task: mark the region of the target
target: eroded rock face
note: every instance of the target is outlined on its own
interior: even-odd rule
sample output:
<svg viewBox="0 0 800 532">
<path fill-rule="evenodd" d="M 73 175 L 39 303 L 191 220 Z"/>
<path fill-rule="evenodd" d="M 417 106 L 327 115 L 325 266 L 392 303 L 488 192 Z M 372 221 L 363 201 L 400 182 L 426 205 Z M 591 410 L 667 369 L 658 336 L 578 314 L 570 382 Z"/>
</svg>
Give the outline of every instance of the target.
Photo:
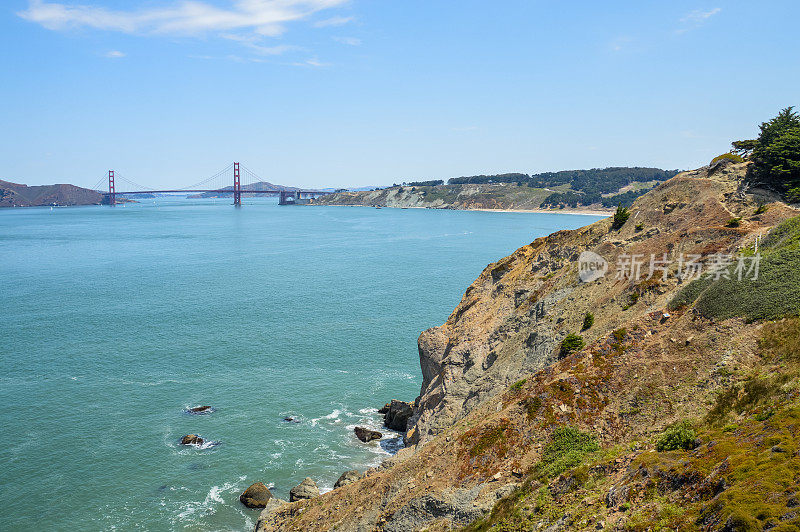
<svg viewBox="0 0 800 532">
<path fill-rule="evenodd" d="M 458 489 L 435 494 L 426 494 L 412 500 L 393 515 L 384 528 L 385 532 L 403 532 L 420 529 L 437 519 L 445 519 L 456 525 L 465 525 L 480 517 L 491 505 L 480 506 L 476 501 L 481 486 L 470 489 Z"/>
<path fill-rule="evenodd" d="M 361 441 L 365 443 L 375 440 L 380 440 L 382 437 L 382 433 L 377 431 L 372 430 L 364 427 L 355 427 L 354 432 L 357 438 Z"/>
<path fill-rule="evenodd" d="M 270 499 L 272 499 L 272 494 L 265 484 L 261 482 L 257 482 L 248 487 L 241 495 L 239 499 L 241 503 L 250 508 L 265 508 Z"/>
<path fill-rule="evenodd" d="M 385 411 L 384 416 L 384 424 L 389 428 L 396 431 L 405 432 L 407 429 L 407 425 L 408 419 L 413 415 L 413 407 L 412 403 L 397 400 L 393 400 L 384 407 Z"/>
<path fill-rule="evenodd" d="M 335 483 L 334 488 L 339 488 L 348 484 L 358 481 L 363 476 L 356 470 L 351 470 L 343 473 Z"/>
<path fill-rule="evenodd" d="M 183 436 L 180 443 L 183 445 L 202 445 L 205 440 L 199 436 L 194 434 L 190 434 Z"/>
<path fill-rule="evenodd" d="M 315 483 L 311 478 L 307 477 L 298 485 L 290 490 L 290 502 L 294 502 L 299 500 L 310 499 L 320 495 L 319 489 Z"/>
</svg>

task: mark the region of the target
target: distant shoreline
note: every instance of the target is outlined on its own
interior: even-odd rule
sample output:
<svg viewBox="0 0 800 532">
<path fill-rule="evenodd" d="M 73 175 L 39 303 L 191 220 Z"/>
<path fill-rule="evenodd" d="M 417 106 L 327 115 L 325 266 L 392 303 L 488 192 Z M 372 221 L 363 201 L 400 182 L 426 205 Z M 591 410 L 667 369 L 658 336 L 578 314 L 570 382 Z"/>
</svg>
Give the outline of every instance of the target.
<svg viewBox="0 0 800 532">
<path fill-rule="evenodd" d="M 557 214 L 563 214 L 607 217 L 613 215 L 614 209 L 603 210 L 599 209 L 573 209 L 569 208 L 561 209 L 498 209 L 478 208 L 474 209 L 470 208 L 465 209 L 459 208 L 455 208 L 419 207 L 415 206 L 403 207 L 380 206 L 381 209 L 417 209 L 465 211 L 511 213 Z M 337 207 L 352 207 L 377 208 L 377 206 L 360 204 L 337 205 L 327 204 L 319 204 L 311 203 L 306 206 Z"/>
</svg>

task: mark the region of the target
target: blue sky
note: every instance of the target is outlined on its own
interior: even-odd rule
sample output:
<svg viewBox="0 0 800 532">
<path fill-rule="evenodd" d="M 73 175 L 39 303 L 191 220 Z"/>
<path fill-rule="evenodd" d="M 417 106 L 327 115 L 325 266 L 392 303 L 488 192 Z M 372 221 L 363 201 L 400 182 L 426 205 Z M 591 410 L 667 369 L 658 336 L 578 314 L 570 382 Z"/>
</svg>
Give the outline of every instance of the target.
<svg viewBox="0 0 800 532">
<path fill-rule="evenodd" d="M 512 171 L 531 172 L 622 165 L 692 168 L 729 149 L 730 140 L 754 137 L 758 124 L 787 105 L 800 105 L 800 50 L 797 26 L 800 10 L 798 1 L 585 1 L 193 0 L 130 1 L 112 0 L 5 0 L 0 8 L 0 118 L 0 179 L 33 184 L 64 182 L 92 186 L 110 167 L 140 183 L 176 186 L 196 182 L 237 159 L 271 182 L 307 186 L 352 186 Z"/>
</svg>

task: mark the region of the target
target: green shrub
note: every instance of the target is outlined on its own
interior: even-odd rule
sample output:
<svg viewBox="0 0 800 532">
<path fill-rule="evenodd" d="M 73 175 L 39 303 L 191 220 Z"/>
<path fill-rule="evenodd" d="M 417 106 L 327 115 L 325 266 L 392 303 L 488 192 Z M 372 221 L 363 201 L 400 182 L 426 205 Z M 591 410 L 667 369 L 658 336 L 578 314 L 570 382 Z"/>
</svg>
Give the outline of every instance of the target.
<svg viewBox="0 0 800 532">
<path fill-rule="evenodd" d="M 580 335 L 573 334 L 569 334 L 561 343 L 560 350 L 562 357 L 566 356 L 581 349 L 586 345 L 583 339 Z"/>
<path fill-rule="evenodd" d="M 719 161 L 727 159 L 732 161 L 736 163 L 740 163 L 744 161 L 743 157 L 737 154 L 732 152 L 728 152 L 720 155 L 712 159 L 710 164 L 713 165 Z"/>
<path fill-rule="evenodd" d="M 589 312 L 588 311 L 585 315 L 583 323 L 582 330 L 587 330 L 593 326 L 594 322 L 594 317 L 593 313 Z"/>
<path fill-rule="evenodd" d="M 741 217 L 734 217 L 729 220 L 726 225 L 728 227 L 738 227 L 741 225 L 742 219 Z"/>
<path fill-rule="evenodd" d="M 789 203 L 795 203 L 800 202 L 800 187 L 790 188 L 787 193 L 786 198 Z"/>
<path fill-rule="evenodd" d="M 669 451 L 681 449 L 685 450 L 689 450 L 694 448 L 695 441 L 697 434 L 688 421 L 685 421 L 671 426 L 666 429 L 659 438 L 656 444 L 656 450 L 660 452 L 665 451 Z"/>
<path fill-rule="evenodd" d="M 620 204 L 617 209 L 614 215 L 612 224 L 611 229 L 614 230 L 620 229 L 626 222 L 630 217 L 630 212 L 628 208 L 624 207 Z"/>
<path fill-rule="evenodd" d="M 568 470 L 578 466 L 588 454 L 599 450 L 598 440 L 592 435 L 581 431 L 573 427 L 560 427 L 553 432 L 549 442 L 544 446 L 540 461 L 535 467 L 535 472 L 539 478 L 545 480 L 553 478 Z"/>
<path fill-rule="evenodd" d="M 768 210 L 768 206 L 763 203 L 759 203 L 755 211 L 754 212 L 755 215 L 763 214 L 764 213 Z M 798 192 L 800 192 L 800 189 L 798 189 Z"/>
<path fill-rule="evenodd" d="M 644 228 L 644 224 L 642 223 L 640 223 L 635 225 L 635 230 L 638 232 L 642 231 Z"/>
<path fill-rule="evenodd" d="M 513 392 L 517 392 L 521 390 L 525 383 L 526 383 L 527 379 L 521 379 L 510 386 L 510 390 Z"/>
</svg>

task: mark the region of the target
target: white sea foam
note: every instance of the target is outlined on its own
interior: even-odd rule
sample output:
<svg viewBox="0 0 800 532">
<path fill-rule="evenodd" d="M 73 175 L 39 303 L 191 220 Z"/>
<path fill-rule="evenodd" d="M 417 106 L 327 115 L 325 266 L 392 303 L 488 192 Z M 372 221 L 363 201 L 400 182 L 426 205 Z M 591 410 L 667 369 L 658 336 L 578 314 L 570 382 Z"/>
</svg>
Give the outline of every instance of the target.
<svg viewBox="0 0 800 532">
<path fill-rule="evenodd" d="M 311 419 L 311 425 L 316 426 L 320 421 L 325 420 L 333 420 L 333 422 L 338 422 L 339 418 L 342 414 L 342 410 L 338 409 L 334 409 L 330 414 L 317 418 Z"/>
<path fill-rule="evenodd" d="M 202 501 L 190 501 L 181 506 L 181 511 L 178 515 L 178 519 L 183 522 L 188 521 L 193 521 L 197 518 L 214 514 L 216 510 L 216 506 L 224 503 L 223 494 L 227 492 L 232 492 L 237 491 L 237 485 L 241 484 L 246 478 L 246 476 L 240 476 L 236 482 L 227 482 L 221 486 L 212 486 Z"/>
</svg>

